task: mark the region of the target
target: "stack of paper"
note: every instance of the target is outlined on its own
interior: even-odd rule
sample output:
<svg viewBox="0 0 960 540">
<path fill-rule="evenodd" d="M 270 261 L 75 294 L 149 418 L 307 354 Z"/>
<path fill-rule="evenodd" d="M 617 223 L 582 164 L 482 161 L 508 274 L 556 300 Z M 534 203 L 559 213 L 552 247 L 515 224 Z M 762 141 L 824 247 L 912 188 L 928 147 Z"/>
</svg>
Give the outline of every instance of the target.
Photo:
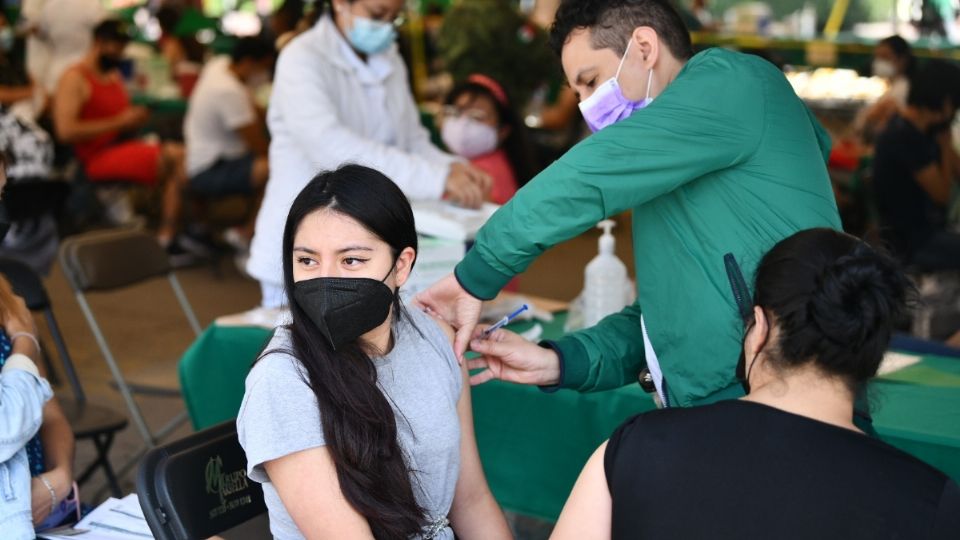
<svg viewBox="0 0 960 540">
<path fill-rule="evenodd" d="M 461 261 L 465 254 L 465 244 L 461 241 L 440 239 L 420 236 L 418 240 L 419 247 L 416 261 L 412 272 L 402 291 L 407 295 L 415 295 L 441 279 L 452 273 L 456 265 Z"/>
<path fill-rule="evenodd" d="M 415 219 L 417 233 L 462 242 L 475 240 L 477 232 L 500 206 L 490 203 L 485 203 L 480 209 L 466 209 L 444 201 L 411 201 Z"/>
<path fill-rule="evenodd" d="M 52 540 L 141 540 L 154 538 L 145 519 L 136 494 L 130 494 L 122 499 L 110 498 L 85 517 L 74 527 L 40 535 L 38 538 Z"/>
</svg>

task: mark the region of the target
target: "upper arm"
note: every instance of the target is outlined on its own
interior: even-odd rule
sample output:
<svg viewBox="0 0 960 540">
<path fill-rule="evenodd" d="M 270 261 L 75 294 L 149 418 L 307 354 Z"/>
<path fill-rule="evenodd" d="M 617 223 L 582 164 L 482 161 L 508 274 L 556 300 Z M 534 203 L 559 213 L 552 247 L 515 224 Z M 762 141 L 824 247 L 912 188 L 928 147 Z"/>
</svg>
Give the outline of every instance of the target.
<svg viewBox="0 0 960 540">
<path fill-rule="evenodd" d="M 569 539 L 575 540 L 606 539 L 611 537 L 612 515 L 612 500 L 606 480 L 604 468 L 604 456 L 607 445 L 605 441 L 593 454 L 584 467 L 562 511 L 550 539 L 560 540 Z"/>
<path fill-rule="evenodd" d="M 79 117 L 87 91 L 82 77 L 74 70 L 68 70 L 62 77 L 56 89 L 53 105 L 53 119 L 58 138 L 68 143 L 72 129 Z"/>
<path fill-rule="evenodd" d="M 267 149 L 267 143 L 263 128 L 256 122 L 254 122 L 234 129 L 239 136 L 248 150 L 256 155 L 266 155 Z"/>
<path fill-rule="evenodd" d="M 935 202 L 940 205 L 945 205 L 949 203 L 951 183 L 943 177 L 944 173 L 937 163 L 931 163 L 914 172 L 914 177 L 917 182 L 931 198 Z"/>
<path fill-rule="evenodd" d="M 458 538 L 466 540 L 476 539 L 491 540 L 512 538 L 510 531 L 505 518 L 489 487 L 485 477 L 476 442 L 472 410 L 471 390 L 468 367 L 464 364 L 460 366 L 461 378 L 461 393 L 457 406 L 461 434 L 460 445 L 460 469 L 450 513 L 451 524 Z"/>
<path fill-rule="evenodd" d="M 271 482 L 277 491 L 286 510 L 294 520 L 298 528 L 307 539 L 372 538 L 372 533 L 367 522 L 346 499 L 341 491 L 335 465 L 327 447 L 317 447 L 294 453 L 265 463 L 264 467 Z"/>
</svg>

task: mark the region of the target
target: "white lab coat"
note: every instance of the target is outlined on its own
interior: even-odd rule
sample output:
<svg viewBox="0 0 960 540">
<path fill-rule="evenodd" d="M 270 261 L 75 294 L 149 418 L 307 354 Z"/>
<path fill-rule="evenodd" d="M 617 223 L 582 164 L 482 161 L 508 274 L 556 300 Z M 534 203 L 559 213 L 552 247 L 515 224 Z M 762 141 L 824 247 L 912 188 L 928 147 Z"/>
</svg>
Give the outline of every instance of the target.
<svg viewBox="0 0 960 540">
<path fill-rule="evenodd" d="M 26 0 L 23 5 L 25 18 L 39 29 L 39 35 L 28 39 L 27 60 L 28 73 L 49 93 L 53 94 L 63 72 L 80 60 L 89 49 L 92 42 L 92 31 L 106 15 L 99 0 Z"/>
<path fill-rule="evenodd" d="M 369 70 L 357 70 L 358 59 L 349 48 L 329 17 L 325 16 L 311 29 L 296 38 L 284 48 L 279 58 L 267 118 L 272 138 L 270 148 L 270 177 L 258 216 L 247 271 L 259 281 L 277 286 L 282 284 L 282 260 L 281 241 L 286 218 L 293 200 L 310 180 L 320 171 L 334 169 L 343 164 L 356 163 L 376 169 L 392 179 L 410 199 L 437 199 L 442 196 L 451 163 L 459 159 L 442 151 L 431 143 L 428 132 L 421 124 L 418 110 L 408 86 L 407 71 L 394 45 L 378 59 L 383 77 L 372 76 Z M 382 103 L 369 103 L 369 95 L 380 96 Z"/>
</svg>

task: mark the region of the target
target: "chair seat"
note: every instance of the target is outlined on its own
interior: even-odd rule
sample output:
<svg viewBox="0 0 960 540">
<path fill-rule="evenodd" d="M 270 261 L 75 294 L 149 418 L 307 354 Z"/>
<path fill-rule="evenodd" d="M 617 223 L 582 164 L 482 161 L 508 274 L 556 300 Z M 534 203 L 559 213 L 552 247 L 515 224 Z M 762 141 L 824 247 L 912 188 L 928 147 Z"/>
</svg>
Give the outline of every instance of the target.
<svg viewBox="0 0 960 540">
<path fill-rule="evenodd" d="M 179 388 L 145 383 L 140 383 L 128 380 L 127 385 L 132 393 L 136 394 L 153 396 L 158 397 L 172 397 L 176 398 L 182 396 L 182 392 Z M 119 385 L 115 380 L 111 380 L 108 384 L 115 390 L 119 390 Z"/>
<path fill-rule="evenodd" d="M 64 411 L 67 420 L 73 431 L 76 438 L 81 439 L 93 437 L 101 434 L 115 432 L 123 429 L 129 424 L 126 417 L 112 409 L 88 402 L 78 402 L 74 400 L 61 400 L 61 406 Z"/>
</svg>

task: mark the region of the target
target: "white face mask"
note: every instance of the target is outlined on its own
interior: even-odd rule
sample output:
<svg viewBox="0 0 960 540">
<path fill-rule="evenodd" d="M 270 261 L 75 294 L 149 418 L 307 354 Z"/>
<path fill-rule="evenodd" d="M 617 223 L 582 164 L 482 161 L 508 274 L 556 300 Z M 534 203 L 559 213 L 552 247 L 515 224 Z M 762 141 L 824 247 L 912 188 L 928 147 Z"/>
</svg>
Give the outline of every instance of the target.
<svg viewBox="0 0 960 540">
<path fill-rule="evenodd" d="M 882 59 L 873 59 L 872 72 L 874 76 L 889 79 L 894 78 L 897 74 L 896 68 L 892 62 Z"/>
<path fill-rule="evenodd" d="M 496 150 L 498 143 L 498 133 L 494 127 L 465 116 L 459 116 L 445 119 L 442 126 L 441 135 L 444 142 L 449 149 L 456 154 L 465 158 L 471 159 L 488 154 Z"/>
</svg>

